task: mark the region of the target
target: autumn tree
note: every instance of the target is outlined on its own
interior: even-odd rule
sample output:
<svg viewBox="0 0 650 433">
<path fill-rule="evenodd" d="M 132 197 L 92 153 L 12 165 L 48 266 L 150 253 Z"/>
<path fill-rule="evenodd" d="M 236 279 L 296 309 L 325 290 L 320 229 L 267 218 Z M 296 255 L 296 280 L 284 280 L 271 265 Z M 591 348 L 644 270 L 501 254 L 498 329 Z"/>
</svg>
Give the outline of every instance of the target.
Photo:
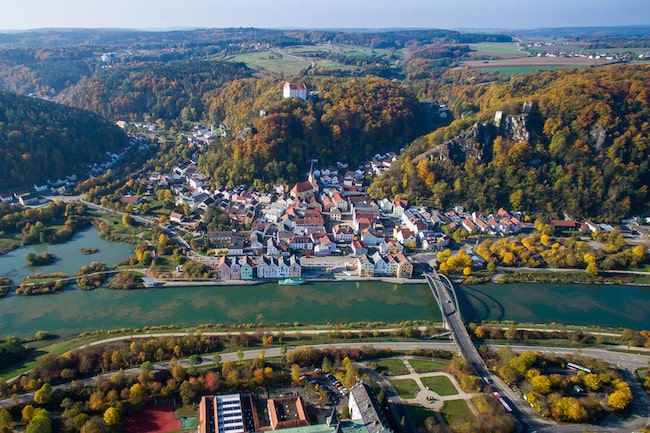
<svg viewBox="0 0 650 433">
<path fill-rule="evenodd" d="M 137 405 L 143 402 L 146 396 L 145 392 L 140 383 L 136 383 L 130 387 L 129 398 L 129 402 L 134 405 Z"/>
<path fill-rule="evenodd" d="M 293 382 L 298 383 L 300 380 L 301 373 L 301 369 L 299 365 L 295 364 L 291 364 L 291 378 Z"/>
<path fill-rule="evenodd" d="M 103 415 L 103 419 L 106 425 L 111 426 L 119 424 L 121 420 L 121 414 L 119 410 L 117 408 L 113 407 L 108 407 L 110 408 L 107 408 Z"/>
</svg>

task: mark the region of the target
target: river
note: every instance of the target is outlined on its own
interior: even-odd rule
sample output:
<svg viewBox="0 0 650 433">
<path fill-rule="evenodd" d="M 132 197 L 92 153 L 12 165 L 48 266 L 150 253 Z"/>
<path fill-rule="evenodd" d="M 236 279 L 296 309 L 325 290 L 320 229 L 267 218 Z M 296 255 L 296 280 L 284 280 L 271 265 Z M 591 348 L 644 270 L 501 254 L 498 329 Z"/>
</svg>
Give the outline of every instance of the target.
<svg viewBox="0 0 650 433">
<path fill-rule="evenodd" d="M 61 293 L 28 297 L 10 295 L 0 300 L 0 337 L 11 335 L 22 337 L 33 335 L 37 330 L 46 330 L 64 337 L 89 330 L 162 325 L 196 326 L 200 324 L 281 323 L 317 324 L 378 321 L 395 323 L 410 320 L 441 321 L 440 313 L 427 286 L 420 284 L 399 285 L 374 282 L 335 282 L 313 283 L 300 286 L 280 286 L 275 283 L 247 286 L 224 286 L 159 288 L 130 291 L 115 291 L 104 288 L 86 292 L 71 285 Z M 459 287 L 459 300 L 465 321 L 510 320 L 520 322 L 577 324 L 650 329 L 650 288 L 611 285 L 527 284 L 493 284 Z M 16 284 L 23 276 L 31 273 L 61 271 L 71 274 L 80 267 L 94 261 L 106 262 L 110 267 L 133 253 L 132 245 L 108 242 L 99 238 L 94 228 L 78 234 L 66 244 L 22 248 L 0 257 L 0 275 L 10 276 Z M 28 268 L 25 264 L 25 255 L 29 252 L 50 251 L 60 259 L 52 265 L 39 268 Z M 93 255 L 81 255 L 80 248 L 97 247 L 99 252 Z"/>
</svg>

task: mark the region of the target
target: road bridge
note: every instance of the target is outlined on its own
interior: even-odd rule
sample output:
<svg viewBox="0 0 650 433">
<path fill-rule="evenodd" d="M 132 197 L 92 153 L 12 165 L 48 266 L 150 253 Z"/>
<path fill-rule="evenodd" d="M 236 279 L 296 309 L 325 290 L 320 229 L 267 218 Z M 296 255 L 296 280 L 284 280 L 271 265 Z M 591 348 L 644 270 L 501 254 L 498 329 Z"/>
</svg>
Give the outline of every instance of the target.
<svg viewBox="0 0 650 433">
<path fill-rule="evenodd" d="M 532 432 L 542 429 L 548 429 L 549 424 L 540 418 L 535 411 L 508 386 L 497 377 L 492 375 L 472 341 L 462 319 L 456 294 L 452 283 L 446 276 L 438 274 L 435 269 L 430 273 L 425 273 L 424 275 L 441 311 L 444 325 L 450 332 L 459 352 L 466 360 L 474 372 L 487 384 L 491 386 L 493 390 L 508 398 L 513 404 L 513 414 L 521 424 L 519 430 Z"/>
</svg>

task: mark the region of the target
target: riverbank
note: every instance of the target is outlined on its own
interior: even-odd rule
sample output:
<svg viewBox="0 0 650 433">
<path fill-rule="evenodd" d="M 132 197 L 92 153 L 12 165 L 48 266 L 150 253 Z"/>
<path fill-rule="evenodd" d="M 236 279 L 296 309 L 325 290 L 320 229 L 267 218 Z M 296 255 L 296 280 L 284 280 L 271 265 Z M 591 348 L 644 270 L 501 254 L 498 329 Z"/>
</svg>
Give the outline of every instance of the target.
<svg viewBox="0 0 650 433">
<path fill-rule="evenodd" d="M 426 284 L 426 280 L 422 278 L 418 279 L 413 279 L 390 277 L 363 277 L 355 275 L 348 275 L 344 273 L 327 273 L 324 275 L 320 267 L 315 268 L 303 267 L 303 273 L 302 277 L 306 283 L 339 282 L 363 282 L 374 281 L 392 284 Z M 233 280 L 213 279 L 207 280 L 185 279 L 168 279 L 146 278 L 145 286 L 149 288 L 154 287 L 168 287 L 207 286 L 247 286 L 273 283 L 277 283 L 280 279 Z"/>
</svg>

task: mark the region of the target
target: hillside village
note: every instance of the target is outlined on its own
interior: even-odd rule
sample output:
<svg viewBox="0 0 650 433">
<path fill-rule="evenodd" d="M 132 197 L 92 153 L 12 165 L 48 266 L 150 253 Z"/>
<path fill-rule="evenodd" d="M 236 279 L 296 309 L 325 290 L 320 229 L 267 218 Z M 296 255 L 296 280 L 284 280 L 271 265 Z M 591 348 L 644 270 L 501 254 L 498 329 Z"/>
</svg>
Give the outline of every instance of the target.
<svg viewBox="0 0 650 433">
<path fill-rule="evenodd" d="M 462 233 L 461 238 L 471 235 L 504 236 L 516 235 L 522 231 L 524 215 L 501 208 L 492 213 L 480 210 L 466 211 L 461 207 L 446 211 L 415 205 L 405 200 L 386 197 L 376 201 L 367 193 L 364 182 L 368 176 L 378 175 L 389 169 L 399 156 L 394 152 L 372 155 L 365 163 L 353 170 L 345 160 L 330 166 L 319 166 L 317 159 L 312 161 L 304 180 L 290 186 L 277 184 L 267 193 L 246 185 L 217 188 L 205 174 L 199 172 L 197 161 L 204 146 L 209 146 L 218 136 L 228 133 L 222 124 L 218 129 L 197 125 L 186 135 L 186 145 L 194 150 L 190 158 L 167 172 L 141 172 L 131 179 L 138 188 L 121 195 L 112 203 L 102 198 L 102 206 L 137 215 L 151 223 L 157 217 L 166 230 L 185 240 L 186 252 L 190 258 L 208 266 L 219 280 L 258 280 L 296 278 L 303 277 L 303 267 L 310 266 L 309 258 L 343 257 L 326 270 L 331 275 L 313 274 L 309 277 L 332 278 L 335 269 L 339 276 L 364 278 L 371 277 L 392 277 L 407 279 L 419 276 L 417 265 L 408 254 L 416 252 L 437 253 L 448 248 L 451 234 Z M 89 166 L 88 177 L 101 175 L 132 154 L 147 151 L 149 139 L 157 139 L 155 124 L 132 124 L 120 121 L 118 126 L 147 132 L 133 135 L 129 147 L 116 154 L 107 154 L 107 161 Z M 45 194 L 69 194 L 82 179 L 73 174 L 65 178 L 34 186 L 34 190 L 0 195 L 0 201 L 26 206 L 43 204 Z M 548 221 L 553 230 L 580 230 L 589 233 L 614 230 L 612 226 L 589 221 L 579 222 L 568 217 Z M 525 103 L 521 115 L 504 118 L 500 110 L 495 114 L 494 125 L 503 126 L 512 133 L 526 134 L 525 119 L 531 103 Z M 209 230 L 205 217 L 215 211 L 226 215 L 232 230 Z M 286 82 L 283 89 L 282 97 L 305 99 L 310 96 L 306 85 Z M 148 212 L 149 203 L 162 200 L 161 192 L 172 205 L 167 215 L 153 215 Z M 486 261 L 470 251 L 473 267 L 483 268 Z M 440 153 L 439 157 L 448 157 L 449 146 L 440 146 L 433 151 Z M 182 267 L 178 267 L 173 277 L 183 278 Z"/>
</svg>

